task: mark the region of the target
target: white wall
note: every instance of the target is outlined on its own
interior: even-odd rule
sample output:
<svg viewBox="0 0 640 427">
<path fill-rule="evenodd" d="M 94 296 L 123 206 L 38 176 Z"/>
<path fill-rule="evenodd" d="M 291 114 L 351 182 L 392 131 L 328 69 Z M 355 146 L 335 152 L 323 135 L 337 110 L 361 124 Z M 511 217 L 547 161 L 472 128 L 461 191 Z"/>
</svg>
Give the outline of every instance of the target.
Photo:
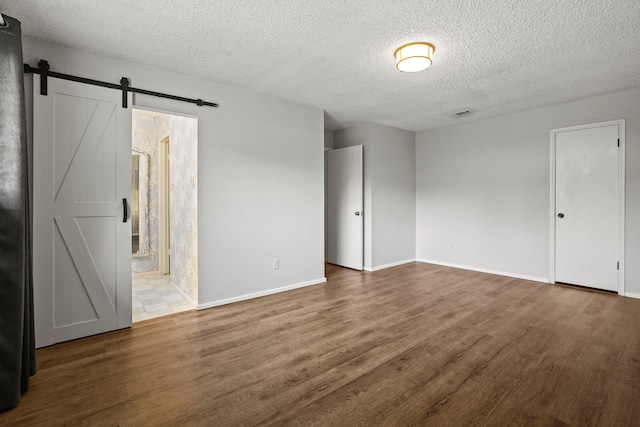
<svg viewBox="0 0 640 427">
<path fill-rule="evenodd" d="M 634 261 L 640 259 L 640 167 L 640 96 L 640 88 L 553 106 L 421 132 L 416 135 L 416 192 L 417 228 L 416 256 L 419 260 L 433 261 L 547 280 L 549 276 L 549 245 L 550 129 L 626 118 L 626 292 L 640 296 L 640 263 Z"/>
<path fill-rule="evenodd" d="M 416 231 L 415 164 L 415 133 L 397 128 L 371 123 L 372 153 L 370 167 L 372 183 L 372 231 L 373 235 L 372 260 L 373 269 L 398 263 L 415 260 Z"/>
<path fill-rule="evenodd" d="M 330 130 L 325 130 L 324 133 L 324 147 L 329 149 L 333 148 L 334 142 L 334 132 Z"/>
<path fill-rule="evenodd" d="M 198 302 L 201 308 L 297 286 L 324 281 L 323 230 L 323 156 L 324 122 L 322 110 L 199 79 L 167 72 L 154 68 L 48 43 L 25 37 L 23 43 L 24 61 L 35 66 L 40 58 L 47 60 L 54 71 L 117 83 L 122 76 L 129 77 L 132 86 L 220 103 L 219 109 L 135 94 L 134 106 L 195 116 L 199 117 L 198 144 L 199 287 Z M 32 99 L 31 75 L 25 79 L 27 99 Z M 280 258 L 280 269 L 272 270 L 273 257 Z M 32 107 L 29 101 L 28 120 L 32 121 Z"/>
<path fill-rule="evenodd" d="M 364 269 L 375 270 L 396 264 L 415 260 L 415 136 L 413 132 L 373 123 L 366 123 L 360 125 L 340 130 L 334 132 L 334 149 L 357 145 L 364 145 L 364 204 L 365 220 L 364 245 Z"/>
<path fill-rule="evenodd" d="M 327 190 L 328 186 L 328 152 L 333 148 L 334 142 L 334 132 L 331 130 L 325 130 L 324 133 L 324 198 L 324 232 L 325 240 L 324 238 L 325 250 L 324 252 L 325 260 L 327 259 L 328 251 L 327 252 L 328 242 L 327 238 L 328 234 L 328 224 L 327 220 L 328 210 L 327 206 L 328 200 L 328 194 Z"/>
</svg>

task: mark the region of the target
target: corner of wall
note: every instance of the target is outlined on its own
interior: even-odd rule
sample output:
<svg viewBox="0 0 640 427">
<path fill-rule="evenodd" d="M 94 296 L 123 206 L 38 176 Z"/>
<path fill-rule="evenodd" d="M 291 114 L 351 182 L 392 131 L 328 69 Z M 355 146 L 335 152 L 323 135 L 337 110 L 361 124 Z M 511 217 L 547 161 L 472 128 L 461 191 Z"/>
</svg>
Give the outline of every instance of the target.
<svg viewBox="0 0 640 427">
<path fill-rule="evenodd" d="M 328 149 L 332 149 L 334 145 L 334 131 L 324 129 L 324 145 L 325 151 Z"/>
</svg>

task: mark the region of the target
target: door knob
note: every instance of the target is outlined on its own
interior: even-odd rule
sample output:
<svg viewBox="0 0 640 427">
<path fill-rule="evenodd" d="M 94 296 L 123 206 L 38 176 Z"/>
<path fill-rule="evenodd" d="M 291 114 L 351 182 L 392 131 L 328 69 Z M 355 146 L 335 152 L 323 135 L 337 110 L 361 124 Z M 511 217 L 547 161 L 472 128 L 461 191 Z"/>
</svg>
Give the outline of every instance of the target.
<svg viewBox="0 0 640 427">
<path fill-rule="evenodd" d="M 558 213 L 558 218 L 564 218 L 564 214 L 562 213 Z"/>
<path fill-rule="evenodd" d="M 355 213 L 356 216 L 360 216 L 361 212 L 357 211 Z"/>
</svg>

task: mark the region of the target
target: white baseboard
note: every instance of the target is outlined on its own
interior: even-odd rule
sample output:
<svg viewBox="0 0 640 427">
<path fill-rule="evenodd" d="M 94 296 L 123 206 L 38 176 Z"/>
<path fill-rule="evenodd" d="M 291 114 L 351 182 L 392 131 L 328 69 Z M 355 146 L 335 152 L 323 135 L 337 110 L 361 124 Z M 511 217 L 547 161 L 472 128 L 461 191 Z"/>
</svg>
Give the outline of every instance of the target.
<svg viewBox="0 0 640 427">
<path fill-rule="evenodd" d="M 408 260 L 404 260 L 391 263 L 374 267 L 372 268 L 365 268 L 366 271 L 368 271 L 372 272 L 381 270 L 409 263 L 414 262 L 417 260 L 415 259 L 406 259 Z"/>
<path fill-rule="evenodd" d="M 426 263 L 433 264 L 474 271 L 486 273 L 515 278 L 539 282 L 545 283 L 549 283 L 549 279 L 547 278 L 538 277 L 498 271 L 468 266 L 461 265 L 439 261 L 418 259 L 415 261 Z"/>
<path fill-rule="evenodd" d="M 318 279 L 277 288 L 267 290 L 225 299 L 196 305 L 197 310 L 201 310 L 205 309 L 237 302 L 260 297 L 274 294 L 317 284 L 326 283 L 327 279 L 325 278 Z"/>
<path fill-rule="evenodd" d="M 636 299 L 640 299 L 640 294 L 634 293 L 625 292 L 624 295 L 626 297 L 634 298 Z"/>
</svg>

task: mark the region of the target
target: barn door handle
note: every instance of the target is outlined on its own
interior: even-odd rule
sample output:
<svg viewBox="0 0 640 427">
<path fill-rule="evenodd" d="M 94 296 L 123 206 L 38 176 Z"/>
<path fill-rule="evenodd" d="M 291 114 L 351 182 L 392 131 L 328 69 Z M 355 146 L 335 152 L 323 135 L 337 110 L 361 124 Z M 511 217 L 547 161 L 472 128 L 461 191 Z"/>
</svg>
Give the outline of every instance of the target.
<svg viewBox="0 0 640 427">
<path fill-rule="evenodd" d="M 128 210 L 127 199 L 125 198 L 122 199 L 123 207 L 123 223 L 125 223 L 127 222 L 128 214 Z"/>
</svg>

